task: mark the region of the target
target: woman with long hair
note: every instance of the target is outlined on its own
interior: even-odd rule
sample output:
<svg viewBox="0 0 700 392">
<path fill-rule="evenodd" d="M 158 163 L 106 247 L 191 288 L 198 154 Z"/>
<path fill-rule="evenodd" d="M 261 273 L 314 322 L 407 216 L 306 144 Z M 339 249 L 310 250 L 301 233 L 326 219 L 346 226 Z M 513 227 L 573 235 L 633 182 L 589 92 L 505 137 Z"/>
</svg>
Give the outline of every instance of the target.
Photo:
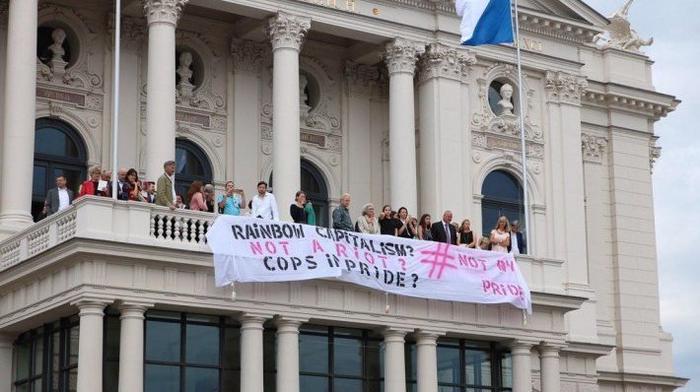
<svg viewBox="0 0 700 392">
<path fill-rule="evenodd" d="M 295 195 L 294 203 L 290 205 L 290 214 L 292 218 L 295 223 L 307 224 L 307 214 L 304 207 L 306 203 L 306 192 L 299 190 Z"/>
<path fill-rule="evenodd" d="M 202 192 L 203 183 L 200 181 L 194 181 L 191 185 L 188 191 L 188 198 L 189 202 L 190 210 L 197 211 L 208 211 L 208 207 L 205 201 L 204 196 Z"/>
<path fill-rule="evenodd" d="M 508 253 L 508 247 L 510 243 L 510 226 L 508 218 L 505 216 L 500 216 L 495 227 L 491 232 L 490 235 L 491 250 L 497 252 Z"/>
<path fill-rule="evenodd" d="M 420 218 L 418 222 L 417 229 L 417 238 L 421 240 L 432 241 L 432 237 L 431 228 L 432 225 L 431 220 L 431 214 L 423 214 Z"/>
<path fill-rule="evenodd" d="M 127 195 L 127 200 L 132 201 L 145 201 L 142 192 L 141 184 L 138 178 L 138 172 L 134 168 L 130 168 L 127 172 L 125 177 L 126 181 L 123 187 L 122 193 Z"/>
<path fill-rule="evenodd" d="M 390 205 L 385 205 L 382 207 L 382 211 L 378 218 L 379 223 L 380 227 L 380 233 L 384 235 L 391 235 L 396 236 L 398 231 L 397 222 L 392 216 L 392 210 Z"/>
<path fill-rule="evenodd" d="M 457 243 L 458 245 L 470 248 L 476 248 L 476 237 L 470 227 L 470 220 L 465 218 L 458 229 Z"/>
<path fill-rule="evenodd" d="M 399 219 L 397 235 L 400 237 L 412 239 L 416 234 L 416 229 L 415 224 L 409 215 L 406 207 L 401 207 L 398 211 L 398 221 Z"/>
</svg>

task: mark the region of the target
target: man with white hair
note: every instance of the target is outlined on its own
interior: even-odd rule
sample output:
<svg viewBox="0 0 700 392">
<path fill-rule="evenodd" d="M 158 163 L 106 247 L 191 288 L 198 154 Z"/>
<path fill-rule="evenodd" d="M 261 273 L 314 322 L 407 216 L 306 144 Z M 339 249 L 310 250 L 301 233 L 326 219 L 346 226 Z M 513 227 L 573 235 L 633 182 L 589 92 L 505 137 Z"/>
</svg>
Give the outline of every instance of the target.
<svg viewBox="0 0 700 392">
<path fill-rule="evenodd" d="M 334 210 L 332 215 L 333 225 L 333 229 L 339 229 L 349 231 L 354 231 L 354 227 L 350 216 L 349 209 L 350 204 L 351 200 L 351 196 L 347 193 L 346 193 L 341 196 L 340 201 L 340 205 Z"/>
</svg>

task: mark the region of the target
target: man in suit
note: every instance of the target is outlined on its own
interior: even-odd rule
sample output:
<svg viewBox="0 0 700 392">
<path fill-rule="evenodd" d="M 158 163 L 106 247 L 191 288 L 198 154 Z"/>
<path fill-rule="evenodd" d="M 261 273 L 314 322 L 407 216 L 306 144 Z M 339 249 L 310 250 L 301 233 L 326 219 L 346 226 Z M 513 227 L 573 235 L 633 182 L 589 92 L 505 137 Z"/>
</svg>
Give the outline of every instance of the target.
<svg viewBox="0 0 700 392">
<path fill-rule="evenodd" d="M 56 178 L 56 187 L 49 190 L 46 197 L 43 211 L 45 215 L 50 215 L 67 208 L 72 204 L 74 197 L 74 192 L 66 187 L 66 179 L 63 175 Z"/>
<path fill-rule="evenodd" d="M 522 232 L 519 231 L 519 220 L 515 220 L 511 222 L 510 243 L 508 247 L 508 252 L 516 255 L 523 254 L 527 254 L 527 250 L 526 241 Z"/>
<path fill-rule="evenodd" d="M 175 179 L 174 174 L 176 169 L 176 165 L 174 161 L 170 160 L 164 163 L 164 174 L 157 180 L 156 187 L 156 199 L 155 203 L 158 205 L 168 207 L 172 210 L 176 209 L 175 199 L 176 199 L 174 184 Z"/>
<path fill-rule="evenodd" d="M 125 192 L 124 187 L 125 186 L 127 182 L 126 175 L 128 170 L 125 168 L 120 168 L 118 171 L 118 187 L 117 191 L 118 199 L 121 200 L 127 201 L 129 197 L 128 191 Z M 110 186 L 111 188 L 111 184 L 110 182 Z"/>
<path fill-rule="evenodd" d="M 448 210 L 443 213 L 442 221 L 437 222 L 433 223 L 431 227 L 431 233 L 433 241 L 446 243 L 456 245 L 457 241 L 456 228 L 451 224 L 453 217 L 452 211 Z"/>
</svg>

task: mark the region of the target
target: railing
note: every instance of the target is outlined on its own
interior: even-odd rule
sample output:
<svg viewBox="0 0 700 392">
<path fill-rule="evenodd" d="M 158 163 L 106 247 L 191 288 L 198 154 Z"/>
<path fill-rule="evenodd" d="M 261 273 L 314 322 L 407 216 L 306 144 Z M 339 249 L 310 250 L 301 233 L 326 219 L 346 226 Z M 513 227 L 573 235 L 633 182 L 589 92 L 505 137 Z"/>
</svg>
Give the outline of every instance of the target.
<svg viewBox="0 0 700 392">
<path fill-rule="evenodd" d="M 15 266 L 56 246 L 73 238 L 105 241 L 209 253 L 210 249 L 206 244 L 206 234 L 217 215 L 204 212 L 184 210 L 171 210 L 167 208 L 144 203 L 116 201 L 112 199 L 95 197 L 83 197 L 67 209 L 49 217 L 0 242 L 0 272 Z M 531 289 L 535 291 L 554 293 L 563 293 L 565 278 L 563 261 L 539 258 L 525 255 L 518 257 L 518 264 Z"/>
</svg>

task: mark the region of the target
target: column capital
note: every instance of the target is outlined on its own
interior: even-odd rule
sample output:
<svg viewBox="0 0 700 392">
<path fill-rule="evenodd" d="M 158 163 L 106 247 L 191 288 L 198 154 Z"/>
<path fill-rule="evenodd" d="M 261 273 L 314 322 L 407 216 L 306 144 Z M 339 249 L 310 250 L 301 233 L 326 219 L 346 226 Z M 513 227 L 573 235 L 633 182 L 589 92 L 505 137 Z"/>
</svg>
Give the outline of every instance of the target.
<svg viewBox="0 0 700 392">
<path fill-rule="evenodd" d="M 386 65 L 390 75 L 398 73 L 407 73 L 413 75 L 415 72 L 415 68 L 419 53 L 419 45 L 418 43 L 401 38 L 395 38 L 394 40 L 387 43 L 385 47 L 385 51 L 384 56 Z"/>
<path fill-rule="evenodd" d="M 299 317 L 293 316 L 285 316 L 279 315 L 274 318 L 274 323 L 277 327 L 277 333 L 298 333 L 299 327 L 304 323 L 308 322 L 308 318 Z"/>
<path fill-rule="evenodd" d="M 388 327 L 381 330 L 382 334 L 387 342 L 396 342 L 405 343 L 405 336 L 413 330 L 408 329 L 393 327 Z"/>
<path fill-rule="evenodd" d="M 130 319 L 134 319 L 141 320 L 145 319 L 145 312 L 150 308 L 154 307 L 155 303 L 136 301 L 123 301 L 117 306 L 121 313 L 120 316 L 120 320 Z"/>
<path fill-rule="evenodd" d="M 418 346 L 423 345 L 428 345 L 435 346 L 437 343 L 437 339 L 441 336 L 445 335 L 445 331 L 430 330 L 422 329 L 418 329 L 414 334 L 416 339 L 416 343 Z"/>
<path fill-rule="evenodd" d="M 566 347 L 566 345 L 560 344 L 544 343 L 540 345 L 539 344 L 538 349 L 542 358 L 558 358 L 561 350 Z"/>
<path fill-rule="evenodd" d="M 586 162 L 601 163 L 603 157 L 605 153 L 605 148 L 608 144 L 608 140 L 606 137 L 593 135 L 591 134 L 582 133 L 581 136 L 582 140 L 581 141 L 582 146 L 583 160 Z"/>
<path fill-rule="evenodd" d="M 510 343 L 511 353 L 513 356 L 524 355 L 530 355 L 532 348 L 536 345 L 532 342 L 520 340 L 515 340 Z"/>
<path fill-rule="evenodd" d="M 566 103 L 580 106 L 581 98 L 588 88 L 588 83 L 584 77 L 574 75 L 559 71 L 547 71 L 545 75 L 545 84 L 546 98 L 547 102 L 558 103 Z"/>
<path fill-rule="evenodd" d="M 257 73 L 261 71 L 267 52 L 266 47 L 261 43 L 250 40 L 242 39 L 233 37 L 231 41 L 230 46 L 230 53 L 232 57 L 233 65 L 235 71 L 247 71 Z"/>
<path fill-rule="evenodd" d="M 82 298 L 77 300 L 70 303 L 71 306 L 75 306 L 79 308 L 79 316 L 81 317 L 89 315 L 102 316 L 104 315 L 104 309 L 110 304 L 114 302 L 113 300 L 98 298 Z"/>
<path fill-rule="evenodd" d="M 430 79 L 439 77 L 462 81 L 467 78 L 470 67 L 476 63 L 476 56 L 470 51 L 459 50 L 440 43 L 431 43 L 426 46 L 425 52 L 420 56 L 419 65 L 419 83 Z"/>
<path fill-rule="evenodd" d="M 249 312 L 245 312 L 240 315 L 238 319 L 241 323 L 241 329 L 257 329 L 262 330 L 264 329 L 263 324 L 268 320 L 273 318 L 272 314 L 265 313 Z"/>
<path fill-rule="evenodd" d="M 167 23 L 176 26 L 181 15 L 183 7 L 187 4 L 189 0 L 142 0 L 145 15 L 149 25 L 156 23 Z"/>
<path fill-rule="evenodd" d="M 267 33 L 271 43 L 273 51 L 283 47 L 300 51 L 307 33 L 311 26 L 311 19 L 307 17 L 293 15 L 282 12 L 279 12 L 268 19 Z"/>
</svg>

